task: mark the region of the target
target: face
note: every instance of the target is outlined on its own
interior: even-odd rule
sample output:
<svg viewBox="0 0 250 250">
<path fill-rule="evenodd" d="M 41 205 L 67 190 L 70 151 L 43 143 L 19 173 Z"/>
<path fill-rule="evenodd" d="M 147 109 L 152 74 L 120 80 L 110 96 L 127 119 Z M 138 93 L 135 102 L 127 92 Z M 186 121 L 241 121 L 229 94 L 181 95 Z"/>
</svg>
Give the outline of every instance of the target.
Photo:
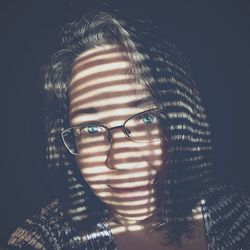
<svg viewBox="0 0 250 250">
<path fill-rule="evenodd" d="M 141 85 L 136 87 L 135 80 L 129 69 L 129 60 L 126 54 L 119 45 L 105 45 L 84 52 L 77 58 L 73 67 L 69 93 L 70 101 L 70 122 L 71 126 L 83 125 L 75 130 L 76 144 L 79 153 L 76 157 L 78 166 L 83 177 L 97 197 L 106 203 L 114 217 L 121 221 L 139 221 L 144 220 L 152 215 L 156 209 L 155 188 L 154 179 L 164 163 L 163 156 L 163 138 L 158 124 L 154 124 L 151 138 L 145 131 L 145 126 L 151 126 L 155 121 L 154 111 L 137 116 L 125 123 L 126 129 L 121 127 L 127 119 L 156 106 L 146 107 L 142 104 L 147 97 L 145 87 Z M 112 128 L 108 137 L 107 128 Z"/>
</svg>

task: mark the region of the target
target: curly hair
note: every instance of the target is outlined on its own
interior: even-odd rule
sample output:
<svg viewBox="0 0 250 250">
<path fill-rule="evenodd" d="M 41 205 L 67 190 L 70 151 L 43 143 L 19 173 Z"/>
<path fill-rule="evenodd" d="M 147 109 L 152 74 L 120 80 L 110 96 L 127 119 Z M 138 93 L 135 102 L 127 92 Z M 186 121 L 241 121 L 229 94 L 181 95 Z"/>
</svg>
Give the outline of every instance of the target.
<svg viewBox="0 0 250 250">
<path fill-rule="evenodd" d="M 106 44 L 120 44 L 130 59 L 130 69 L 136 77 L 138 84 L 144 84 L 153 102 L 161 109 L 161 114 L 164 121 L 163 131 L 168 144 L 167 153 L 168 157 L 166 172 L 159 182 L 157 197 L 158 201 L 157 223 L 156 228 L 164 234 L 169 241 L 178 241 L 183 234 L 190 232 L 192 223 L 192 211 L 201 200 L 206 189 L 210 184 L 213 178 L 211 174 L 212 158 L 211 134 L 200 96 L 187 63 L 172 43 L 168 41 L 158 28 L 149 22 L 121 17 L 116 13 L 112 14 L 101 12 L 95 12 L 87 15 L 73 22 L 66 24 L 61 33 L 60 51 L 53 55 L 51 60 L 44 70 L 44 87 L 46 108 L 46 121 L 48 138 L 47 149 L 47 159 L 55 187 L 55 194 L 62 200 L 69 217 L 76 227 L 87 231 L 99 222 L 107 219 L 109 215 L 107 208 L 92 192 L 89 187 L 81 176 L 76 164 L 75 158 L 67 152 L 61 140 L 60 132 L 69 124 L 68 109 L 69 104 L 68 95 L 69 83 L 71 79 L 71 70 L 75 60 L 81 53 L 89 49 Z"/>
</svg>

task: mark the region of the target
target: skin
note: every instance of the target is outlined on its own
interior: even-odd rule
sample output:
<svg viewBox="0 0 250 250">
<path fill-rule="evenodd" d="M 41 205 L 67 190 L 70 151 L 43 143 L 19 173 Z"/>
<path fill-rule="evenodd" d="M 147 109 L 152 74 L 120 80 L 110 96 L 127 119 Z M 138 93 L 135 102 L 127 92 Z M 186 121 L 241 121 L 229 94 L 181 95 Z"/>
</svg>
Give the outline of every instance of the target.
<svg viewBox="0 0 250 250">
<path fill-rule="evenodd" d="M 172 249 L 162 245 L 160 237 L 157 233 L 150 233 L 150 227 L 154 220 L 154 214 L 156 210 L 156 200 L 155 196 L 156 190 L 154 182 L 157 174 L 164 171 L 163 167 L 166 160 L 164 155 L 167 145 L 161 133 L 160 128 L 156 129 L 157 141 L 136 143 L 130 140 L 121 128 L 112 129 L 112 140 L 109 144 L 101 137 L 97 137 L 94 141 L 83 143 L 80 139 L 77 143 L 81 155 L 76 156 L 78 166 L 83 177 L 97 197 L 107 205 L 113 216 L 110 222 L 110 227 L 119 249 L 139 249 L 136 245 L 140 244 L 140 249 Z M 109 128 L 122 125 L 131 116 L 149 109 L 156 108 L 153 104 L 149 107 L 143 104 L 143 100 L 147 98 L 145 87 L 141 84 L 137 85 L 134 77 L 129 70 L 130 63 L 126 54 L 119 45 L 103 45 L 103 46 L 87 50 L 77 58 L 73 67 L 69 93 L 70 102 L 69 107 L 70 122 L 71 126 L 96 122 L 100 123 Z"/>
</svg>

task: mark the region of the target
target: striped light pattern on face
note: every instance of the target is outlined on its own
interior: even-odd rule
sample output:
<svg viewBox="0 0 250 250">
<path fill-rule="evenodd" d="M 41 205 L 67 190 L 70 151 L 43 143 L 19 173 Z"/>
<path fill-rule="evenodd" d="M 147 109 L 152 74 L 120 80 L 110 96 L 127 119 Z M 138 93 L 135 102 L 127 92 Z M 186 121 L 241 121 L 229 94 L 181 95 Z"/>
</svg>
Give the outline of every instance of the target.
<svg viewBox="0 0 250 250">
<path fill-rule="evenodd" d="M 122 221 L 141 221 L 151 216 L 156 209 L 155 188 L 155 179 L 157 172 L 161 170 L 163 163 L 163 141 L 159 125 L 149 113 L 141 113 L 148 109 L 140 105 L 147 96 L 143 86 L 140 86 L 140 95 L 136 91 L 135 77 L 130 72 L 130 63 L 127 54 L 117 45 L 104 45 L 86 51 L 77 58 L 73 67 L 69 93 L 70 101 L 70 124 L 74 127 L 80 125 L 82 129 L 76 132 L 78 136 L 76 142 L 79 153 L 76 157 L 78 166 L 83 177 L 96 195 L 107 205 L 113 216 Z M 112 140 L 107 140 L 105 131 L 95 125 L 108 127 L 117 127 L 110 131 Z M 126 121 L 127 135 L 120 126 Z M 132 137 L 141 142 L 136 142 L 129 139 L 128 134 Z M 140 112 L 142 115 L 134 116 Z M 146 127 L 151 129 L 146 132 Z"/>
</svg>

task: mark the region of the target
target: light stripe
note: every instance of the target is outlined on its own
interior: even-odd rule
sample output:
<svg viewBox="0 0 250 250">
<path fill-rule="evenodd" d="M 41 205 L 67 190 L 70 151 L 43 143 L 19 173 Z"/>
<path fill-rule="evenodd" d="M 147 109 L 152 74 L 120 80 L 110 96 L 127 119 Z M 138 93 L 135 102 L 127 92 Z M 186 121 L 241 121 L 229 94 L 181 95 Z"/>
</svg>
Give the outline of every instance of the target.
<svg viewBox="0 0 250 250">
<path fill-rule="evenodd" d="M 114 170 L 109 168 L 107 167 L 109 166 L 103 165 L 102 166 L 88 167 L 82 169 L 81 171 L 84 175 L 93 174 L 107 174 L 111 175 L 111 171 L 113 175 Z M 145 169 L 145 167 L 149 166 L 147 165 L 145 166 L 141 164 L 141 165 L 136 164 L 136 169 L 134 165 L 134 163 L 129 169 L 125 169 L 128 170 L 132 169 L 134 170 L 141 169 Z M 84 164 L 88 164 L 84 161 L 86 160 L 84 158 L 82 163 Z M 91 163 L 90 161 L 89 163 Z"/>
<path fill-rule="evenodd" d="M 86 92 L 88 93 L 83 93 L 79 96 L 77 97 L 71 98 L 71 105 L 74 106 L 74 104 L 80 100 L 83 100 L 89 98 L 94 98 L 98 95 L 105 93 L 110 93 L 110 92 L 114 93 L 118 93 L 126 91 L 131 91 L 131 85 L 130 85 L 126 83 L 122 84 L 116 84 L 113 86 L 106 86 L 102 87 L 97 85 L 97 88 L 91 91 Z M 122 99 L 119 103 L 125 103 L 126 101 L 126 99 L 120 97 L 118 97 Z M 100 82 L 100 85 L 104 84 L 102 83 L 104 82 Z M 91 104 L 87 103 L 87 104 L 91 106 Z M 109 100 L 109 105 L 111 104 Z"/>
<path fill-rule="evenodd" d="M 80 54 L 76 59 L 76 61 L 77 61 L 92 54 L 99 52 L 103 52 L 103 51 L 107 50 L 107 51 L 111 49 L 116 49 L 120 48 L 120 45 L 118 44 L 111 44 L 113 45 L 107 44 L 102 44 L 104 45 L 100 45 L 97 47 L 89 49 Z"/>
<path fill-rule="evenodd" d="M 74 85 L 75 82 L 85 77 L 89 76 L 98 72 L 98 73 L 102 72 L 106 72 L 117 69 L 128 69 L 129 65 L 129 62 L 125 61 L 119 61 L 121 62 L 110 63 L 106 63 L 91 67 L 91 68 L 84 70 L 81 71 L 75 74 L 72 79 L 70 85 Z"/>
<path fill-rule="evenodd" d="M 125 214 L 124 213 L 128 215 L 135 214 L 133 215 L 143 214 L 154 211 L 156 209 L 154 208 L 156 207 L 152 206 L 148 208 L 138 209 L 131 210 L 125 209 L 127 210 L 121 209 L 119 209 L 115 210 L 119 213 Z"/>
<path fill-rule="evenodd" d="M 131 173 L 119 175 L 107 175 L 101 174 L 91 177 L 86 176 L 86 172 L 85 174 L 85 178 L 89 181 L 103 181 L 108 179 L 109 181 L 116 180 L 125 180 L 127 179 L 131 185 L 131 183 L 133 178 L 147 177 L 150 176 L 155 175 L 157 171 L 155 169 L 153 174 L 151 173 L 153 170 L 151 171 L 142 171 Z M 125 183 L 126 186 L 128 186 L 128 183 Z M 120 185 L 122 183 L 119 183 L 119 187 Z"/>
<path fill-rule="evenodd" d="M 121 153 L 115 153 L 114 158 L 115 159 L 120 159 L 137 158 L 138 156 L 138 152 L 125 152 Z M 162 154 L 162 150 L 161 149 L 153 150 L 153 153 L 152 150 L 153 149 L 149 150 L 140 151 L 140 155 L 147 156 L 158 156 Z M 130 154 L 133 153 L 135 154 Z"/>
<path fill-rule="evenodd" d="M 131 76 L 123 74 L 118 74 L 120 75 L 115 75 L 107 76 L 84 82 L 84 84 L 82 84 L 75 86 L 71 86 L 70 89 L 70 93 L 71 95 L 81 90 L 98 85 L 101 83 L 106 83 L 118 81 L 127 80 L 131 79 Z"/>
<path fill-rule="evenodd" d="M 149 204 L 153 203 L 157 200 L 154 198 L 147 199 L 149 198 L 146 199 L 133 201 L 118 201 L 120 202 L 112 201 L 113 206 L 114 205 L 123 206 L 137 206 Z"/>
<path fill-rule="evenodd" d="M 97 55 L 93 56 L 86 59 L 83 58 L 74 65 L 74 70 L 78 68 L 87 63 L 92 62 L 98 60 L 108 59 L 112 59 L 113 57 L 113 59 L 118 58 L 122 56 L 127 56 L 127 53 L 125 52 L 119 51 L 121 52 L 115 52 L 111 51 L 105 54 L 99 55 Z"/>
<path fill-rule="evenodd" d="M 103 192 L 98 192 L 98 196 L 100 196 L 106 198 L 113 197 L 120 198 L 124 198 L 124 199 L 128 198 L 132 198 L 147 197 L 151 194 L 154 194 L 155 193 L 153 189 L 151 190 L 149 190 L 137 192 L 131 192 L 128 196 L 127 194 L 127 198 L 126 196 L 125 198 L 123 193 L 119 193 Z M 93 188 L 94 190 L 94 187 Z"/>
</svg>

